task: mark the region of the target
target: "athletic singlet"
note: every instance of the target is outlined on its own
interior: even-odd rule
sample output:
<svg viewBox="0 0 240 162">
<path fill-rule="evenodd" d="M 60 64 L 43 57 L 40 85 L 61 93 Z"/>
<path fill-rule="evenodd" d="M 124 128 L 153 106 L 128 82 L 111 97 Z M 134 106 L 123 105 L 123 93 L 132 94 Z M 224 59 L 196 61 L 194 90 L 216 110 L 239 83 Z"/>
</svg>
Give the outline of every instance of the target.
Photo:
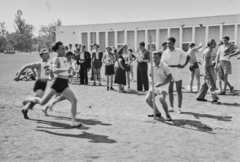
<svg viewBox="0 0 240 162">
<path fill-rule="evenodd" d="M 38 76 L 37 77 L 38 79 L 42 79 L 47 80 L 49 78 L 50 72 L 50 64 L 47 62 L 40 62 L 40 66 L 41 66 L 39 71 L 38 72 Z"/>
<path fill-rule="evenodd" d="M 68 67 L 67 61 L 65 57 L 57 57 L 59 61 L 59 69 L 67 69 Z M 57 74 L 57 76 L 64 76 L 68 77 L 69 74 L 67 70 L 62 72 Z"/>
<path fill-rule="evenodd" d="M 125 64 L 129 64 L 131 60 L 130 54 L 124 54 L 122 55 L 125 61 Z"/>
</svg>

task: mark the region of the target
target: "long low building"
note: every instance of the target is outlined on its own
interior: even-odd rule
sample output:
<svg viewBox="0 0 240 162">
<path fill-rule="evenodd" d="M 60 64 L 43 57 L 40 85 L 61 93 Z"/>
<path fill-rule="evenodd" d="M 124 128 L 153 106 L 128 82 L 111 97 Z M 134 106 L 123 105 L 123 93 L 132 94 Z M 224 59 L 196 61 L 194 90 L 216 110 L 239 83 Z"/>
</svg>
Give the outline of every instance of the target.
<svg viewBox="0 0 240 162">
<path fill-rule="evenodd" d="M 189 42 L 194 42 L 197 44 L 201 42 L 206 45 L 207 41 L 211 38 L 215 39 L 216 41 L 220 40 L 223 36 L 229 36 L 231 41 L 240 47 L 240 14 L 236 14 L 234 15 L 224 15 L 218 16 L 200 17 L 192 18 L 174 19 L 166 20 L 146 21 L 134 22 L 116 23 L 102 24 L 80 25 L 61 26 L 56 28 L 56 40 L 60 40 L 66 44 L 85 44 L 89 50 L 90 44 L 96 43 L 100 45 L 100 50 L 105 51 L 105 46 L 112 46 L 119 47 L 124 44 L 126 44 L 136 52 L 138 51 L 138 42 L 143 41 L 149 46 L 149 36 L 150 34 L 152 39 L 152 43 L 156 48 L 157 50 L 161 49 L 161 44 L 166 41 L 167 37 L 171 36 L 176 38 L 176 46 L 181 48 L 187 50 Z"/>
</svg>

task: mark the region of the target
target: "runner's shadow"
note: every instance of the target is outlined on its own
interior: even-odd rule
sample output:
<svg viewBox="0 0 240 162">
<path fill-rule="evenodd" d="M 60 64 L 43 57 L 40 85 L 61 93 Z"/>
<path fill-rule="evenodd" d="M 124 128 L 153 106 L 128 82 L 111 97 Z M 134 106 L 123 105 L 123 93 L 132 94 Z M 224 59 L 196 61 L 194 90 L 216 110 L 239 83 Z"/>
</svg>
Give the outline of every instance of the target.
<svg viewBox="0 0 240 162">
<path fill-rule="evenodd" d="M 112 144 L 110 143 L 115 143 L 118 142 L 112 139 L 109 139 L 108 136 L 103 135 L 99 135 L 90 133 L 84 132 L 81 134 L 65 134 L 54 132 L 53 132 L 46 130 L 36 129 L 36 131 L 38 131 L 48 133 L 53 135 L 62 136 L 68 137 L 81 138 L 89 139 L 90 141 L 88 142 L 95 143 L 107 143 Z"/>
<path fill-rule="evenodd" d="M 72 129 L 69 124 L 56 122 L 52 121 L 47 121 L 36 119 L 31 119 L 29 120 L 36 121 L 37 123 L 44 124 L 51 126 L 53 127 L 49 127 L 37 126 L 39 128 L 54 129 Z M 90 128 L 88 127 L 82 126 L 76 129 L 80 129 L 83 130 L 87 130 Z"/>
<path fill-rule="evenodd" d="M 196 119 L 200 119 L 200 117 L 209 118 L 216 119 L 222 121 L 231 121 L 232 117 L 230 116 L 218 116 L 206 114 L 202 114 L 191 112 L 182 112 L 182 114 L 184 114 L 193 115 Z"/>
<path fill-rule="evenodd" d="M 220 105 L 231 106 L 240 107 L 240 104 L 238 103 L 229 103 L 221 102 L 220 100 L 221 104 L 216 104 L 220 106 L 222 106 Z M 209 102 L 211 103 L 211 101 L 206 101 Z"/>
<path fill-rule="evenodd" d="M 84 124 L 85 125 L 101 125 L 106 126 L 110 126 L 113 124 L 104 123 L 100 121 L 91 119 L 80 119 L 76 118 L 76 121 Z M 64 120 L 71 121 L 71 118 L 67 117 L 57 116 L 52 116 L 50 117 L 55 117 L 55 119 L 60 120 Z"/>
<path fill-rule="evenodd" d="M 213 129 L 209 126 L 200 122 L 201 121 L 189 120 L 179 119 L 175 119 L 171 122 L 162 122 L 164 123 L 171 126 L 180 127 L 185 129 L 189 129 L 191 130 L 203 132 L 213 134 L 215 133 L 212 133 Z"/>
</svg>

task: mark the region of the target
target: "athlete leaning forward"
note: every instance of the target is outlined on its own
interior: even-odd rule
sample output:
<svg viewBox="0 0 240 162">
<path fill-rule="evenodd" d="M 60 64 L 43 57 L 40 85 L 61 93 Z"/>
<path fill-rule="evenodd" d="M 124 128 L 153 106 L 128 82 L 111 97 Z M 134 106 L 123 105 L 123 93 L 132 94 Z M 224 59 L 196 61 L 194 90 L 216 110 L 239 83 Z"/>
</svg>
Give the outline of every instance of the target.
<svg viewBox="0 0 240 162">
<path fill-rule="evenodd" d="M 52 47 L 53 51 L 57 52 L 58 56 L 53 59 L 53 72 L 55 76 L 54 82 L 48 92 L 46 92 L 42 98 L 38 97 L 30 97 L 26 98 L 23 102 L 23 106 L 30 102 L 34 103 L 35 104 L 45 105 L 51 99 L 54 94 L 59 93 L 64 98 L 69 100 L 71 104 L 71 111 L 72 119 L 71 128 L 81 127 L 83 125 L 81 124 L 76 122 L 77 102 L 77 100 L 74 94 L 68 85 L 69 79 L 69 71 L 72 70 L 72 66 L 68 66 L 66 57 L 65 56 L 65 48 L 62 42 L 58 41 L 59 42 L 54 43 Z"/>
</svg>

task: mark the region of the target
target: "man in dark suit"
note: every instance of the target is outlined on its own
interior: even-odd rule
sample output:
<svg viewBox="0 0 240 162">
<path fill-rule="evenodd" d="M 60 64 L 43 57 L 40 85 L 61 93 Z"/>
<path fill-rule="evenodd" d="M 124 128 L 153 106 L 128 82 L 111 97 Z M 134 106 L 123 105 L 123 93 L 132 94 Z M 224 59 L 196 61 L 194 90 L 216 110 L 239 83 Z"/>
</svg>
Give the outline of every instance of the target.
<svg viewBox="0 0 240 162">
<path fill-rule="evenodd" d="M 144 90 L 145 92 L 149 90 L 148 73 L 147 75 L 148 71 L 148 63 L 150 60 L 150 52 L 145 48 L 145 44 L 144 42 L 140 42 L 139 45 L 140 52 L 140 56 L 137 60 L 138 64 L 137 65 L 137 89 L 138 91 L 142 91 L 143 90 L 143 86 L 144 86 Z"/>
<path fill-rule="evenodd" d="M 90 70 L 91 66 L 91 60 L 90 53 L 86 51 L 85 52 L 86 46 L 84 45 L 82 45 L 82 49 L 80 53 L 77 57 L 77 64 L 80 65 L 80 72 L 79 70 L 80 78 L 80 84 L 83 84 L 88 85 L 88 71 Z"/>
</svg>

